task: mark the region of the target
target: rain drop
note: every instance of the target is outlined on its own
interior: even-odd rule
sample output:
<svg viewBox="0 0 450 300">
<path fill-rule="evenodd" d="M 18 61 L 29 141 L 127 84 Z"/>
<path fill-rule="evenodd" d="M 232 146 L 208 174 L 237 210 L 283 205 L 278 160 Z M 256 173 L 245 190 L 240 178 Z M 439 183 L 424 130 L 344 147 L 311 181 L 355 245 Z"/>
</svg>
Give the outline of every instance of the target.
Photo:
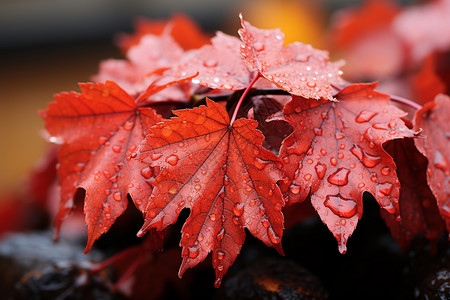
<svg viewBox="0 0 450 300">
<path fill-rule="evenodd" d="M 149 179 L 153 176 L 153 172 L 151 168 L 149 167 L 147 167 L 141 170 L 141 174 L 145 179 Z"/>
<path fill-rule="evenodd" d="M 328 177 L 328 182 L 338 186 L 342 186 L 348 184 L 348 175 L 350 172 L 351 171 L 345 168 L 339 168 L 339 169 Z"/>
<path fill-rule="evenodd" d="M 381 161 L 381 157 L 374 156 L 368 155 L 366 152 L 365 155 L 363 157 L 362 161 L 365 166 L 371 168 L 375 166 Z"/>
<path fill-rule="evenodd" d="M 326 165 L 319 163 L 315 166 L 315 170 L 319 179 L 323 179 L 325 175 L 326 171 Z"/>
<path fill-rule="evenodd" d="M 296 186 L 291 186 L 290 189 L 289 189 L 292 194 L 299 194 L 300 192 L 300 187 Z"/>
<path fill-rule="evenodd" d="M 349 218 L 355 215 L 357 211 L 357 206 L 356 202 L 350 199 L 346 199 L 339 195 L 339 194 L 337 195 L 328 195 L 325 200 L 324 205 L 328 208 L 336 215 L 340 217 Z"/>
<path fill-rule="evenodd" d="M 189 258 L 193 259 L 197 257 L 198 256 L 200 247 L 198 246 L 196 247 L 188 247 L 189 252 L 188 257 L 189 255 Z"/>
<path fill-rule="evenodd" d="M 272 227 L 269 227 L 267 232 L 270 240 L 272 241 L 272 243 L 276 244 L 280 243 L 281 239 L 280 238 L 274 231 Z"/>
<path fill-rule="evenodd" d="M 216 67 L 218 65 L 218 61 L 214 59 L 209 59 L 207 60 L 202 64 L 206 67 Z"/>
<path fill-rule="evenodd" d="M 172 155 L 169 156 L 164 160 L 168 163 L 173 166 L 174 166 L 178 163 L 179 159 L 177 155 L 172 154 Z"/>
<path fill-rule="evenodd" d="M 113 195 L 113 199 L 117 201 L 121 201 L 122 197 L 120 192 L 115 192 Z"/>
<path fill-rule="evenodd" d="M 322 136 L 323 132 L 322 128 L 314 128 L 313 130 L 316 135 L 321 136 Z"/>
<path fill-rule="evenodd" d="M 264 44 L 260 42 L 256 42 L 253 44 L 253 48 L 257 51 L 261 51 L 264 50 Z"/>
<path fill-rule="evenodd" d="M 244 204 L 242 203 L 236 203 L 234 207 L 233 208 L 233 212 L 237 217 L 241 216 L 244 210 Z"/>
<path fill-rule="evenodd" d="M 120 153 L 120 152 L 122 148 L 120 145 L 116 145 L 112 147 L 112 150 L 116 153 Z"/>
<path fill-rule="evenodd" d="M 224 236 L 225 231 L 224 228 L 220 228 L 222 229 L 220 230 L 216 237 L 218 240 L 222 240 Z"/>
<path fill-rule="evenodd" d="M 152 160 L 156 160 L 160 158 L 162 155 L 161 153 L 152 153 L 151 152 L 150 157 Z"/>
<path fill-rule="evenodd" d="M 377 113 L 375 112 L 363 110 L 359 114 L 355 119 L 356 122 L 361 123 L 367 122 L 371 120 L 373 117 L 377 115 Z"/>
<path fill-rule="evenodd" d="M 335 157 L 331 157 L 330 160 L 331 165 L 336 166 L 337 164 L 337 159 Z"/>
</svg>

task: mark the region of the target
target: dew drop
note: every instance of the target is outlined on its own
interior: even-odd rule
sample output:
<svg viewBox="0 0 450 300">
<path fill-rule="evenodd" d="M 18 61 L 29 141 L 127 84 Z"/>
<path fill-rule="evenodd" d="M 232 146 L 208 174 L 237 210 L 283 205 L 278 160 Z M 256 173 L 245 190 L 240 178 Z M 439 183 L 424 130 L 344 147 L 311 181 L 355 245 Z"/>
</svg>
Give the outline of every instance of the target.
<svg viewBox="0 0 450 300">
<path fill-rule="evenodd" d="M 198 191 L 201 189 L 201 185 L 200 184 L 196 184 L 194 187 L 195 190 Z"/>
<path fill-rule="evenodd" d="M 289 164 L 289 157 L 287 156 L 283 158 L 283 162 L 287 164 L 288 162 Z"/>
<path fill-rule="evenodd" d="M 289 189 L 292 194 L 296 194 L 295 195 L 300 193 L 300 187 L 296 186 L 291 186 L 290 189 Z"/>
<path fill-rule="evenodd" d="M 106 137 L 99 137 L 98 142 L 101 146 L 102 145 L 109 139 Z"/>
<path fill-rule="evenodd" d="M 211 221 L 215 221 L 216 219 L 216 218 L 215 214 L 210 214 L 209 217 Z"/>
<path fill-rule="evenodd" d="M 131 130 L 134 126 L 134 122 L 132 121 L 127 121 L 123 126 L 124 129 L 128 131 Z"/>
<path fill-rule="evenodd" d="M 327 153 L 328 152 L 324 149 L 321 149 L 320 152 L 324 157 Z"/>
<path fill-rule="evenodd" d="M 206 134 L 204 138 L 206 142 L 209 142 L 210 140 L 210 134 Z"/>
<path fill-rule="evenodd" d="M 171 186 L 168 191 L 169 194 L 174 195 L 177 193 L 177 189 L 176 186 Z"/>
<path fill-rule="evenodd" d="M 233 212 L 237 217 L 241 216 L 244 210 L 244 204 L 242 203 L 236 203 L 234 207 L 233 208 Z"/>
<path fill-rule="evenodd" d="M 309 81 L 309 82 L 306 83 L 307 86 L 311 88 L 312 88 L 316 87 L 316 83 L 314 82 Z"/>
<path fill-rule="evenodd" d="M 197 239 L 200 243 L 201 242 L 204 240 L 204 236 L 201 234 L 199 234 Z"/>
<path fill-rule="evenodd" d="M 331 165 L 336 166 L 337 164 L 337 159 L 335 157 L 331 157 L 330 160 Z"/>
<path fill-rule="evenodd" d="M 178 163 L 179 159 L 177 155 L 172 154 L 172 155 L 169 156 L 164 160 L 168 163 L 173 166 L 174 166 Z"/>
<path fill-rule="evenodd" d="M 304 177 L 304 179 L 308 181 L 309 180 L 313 177 L 312 176 L 311 174 L 305 174 Z"/>
<path fill-rule="evenodd" d="M 267 232 L 270 240 L 272 241 L 272 243 L 276 244 L 280 243 L 281 239 L 280 238 L 275 232 L 272 227 L 269 227 Z"/>
<path fill-rule="evenodd" d="M 338 132 L 336 132 L 336 139 L 339 140 L 344 138 L 344 135 L 342 133 Z"/>
<path fill-rule="evenodd" d="M 188 247 L 189 252 L 188 257 L 189 255 L 189 258 L 193 259 L 197 257 L 199 255 L 199 251 L 200 247 L 198 246 L 196 247 Z"/>
<path fill-rule="evenodd" d="M 147 167 L 141 170 L 141 174 L 145 179 L 149 179 L 153 176 L 153 172 L 151 168 L 149 167 Z"/>
<path fill-rule="evenodd" d="M 338 157 L 339 159 L 343 159 L 344 158 L 344 154 L 342 153 L 338 153 Z"/>
<path fill-rule="evenodd" d="M 385 167 L 381 169 L 381 173 L 386 176 L 389 175 L 390 171 L 389 167 Z"/>
<path fill-rule="evenodd" d="M 388 125 L 388 127 L 392 129 L 396 127 L 398 125 L 394 122 L 390 122 Z"/>
<path fill-rule="evenodd" d="M 363 164 L 367 167 L 371 168 L 375 166 L 381 161 L 381 157 L 373 156 L 369 155 L 366 153 L 365 153 L 362 160 Z"/>
<path fill-rule="evenodd" d="M 115 192 L 113 195 L 113 199 L 116 201 L 121 201 L 122 197 L 120 192 Z"/>
<path fill-rule="evenodd" d="M 377 182 L 378 178 L 377 179 L 377 174 L 376 173 L 372 173 L 370 180 L 373 182 Z"/>
<path fill-rule="evenodd" d="M 326 171 L 326 165 L 319 163 L 315 166 L 315 170 L 319 179 L 323 179 L 325 175 Z"/>
<path fill-rule="evenodd" d="M 351 171 L 345 168 L 339 168 L 339 169 L 328 177 L 328 182 L 338 186 L 342 186 L 348 184 L 348 176 L 350 172 Z"/>
<path fill-rule="evenodd" d="M 312 164 L 314 161 L 311 159 L 307 159 L 307 163 Z"/>
<path fill-rule="evenodd" d="M 225 253 L 221 251 L 218 251 L 217 253 L 217 257 L 220 261 L 221 260 L 224 258 Z"/>
<path fill-rule="evenodd" d="M 260 42 L 256 42 L 253 44 L 253 48 L 257 51 L 261 51 L 264 50 L 264 44 Z"/>
<path fill-rule="evenodd" d="M 282 210 L 282 204 L 278 203 L 275 205 L 275 210 L 280 211 Z"/>
<path fill-rule="evenodd" d="M 321 136 L 322 136 L 323 132 L 322 128 L 314 128 L 313 130 L 316 135 Z"/>
<path fill-rule="evenodd" d="M 221 264 L 220 264 L 217 266 L 217 270 L 220 272 L 222 272 L 224 270 L 224 266 Z"/>
<path fill-rule="evenodd" d="M 357 211 L 357 206 L 356 202 L 350 199 L 346 199 L 342 197 L 342 196 L 338 194 L 339 195 L 328 195 L 324 201 L 324 205 L 328 208 L 336 215 L 340 217 L 349 218 L 355 215 Z"/>
<path fill-rule="evenodd" d="M 361 182 L 361 183 L 358 184 L 359 189 L 360 188 L 362 188 L 366 185 L 365 184 Z"/>
<path fill-rule="evenodd" d="M 111 191 L 109 190 L 105 190 L 105 194 L 107 195 L 110 195 L 111 193 Z"/>
<path fill-rule="evenodd" d="M 354 145 L 350 150 L 350 152 L 356 156 L 359 160 L 362 160 L 363 158 L 363 153 L 362 151 L 358 146 Z"/>
<path fill-rule="evenodd" d="M 162 153 L 152 153 L 151 152 L 150 157 L 152 160 L 156 160 L 160 158 L 162 155 Z"/>
<path fill-rule="evenodd" d="M 392 193 L 393 185 L 391 183 L 387 182 L 382 184 L 377 185 L 377 189 L 379 193 L 379 194 L 381 193 L 382 195 L 378 195 L 382 197 L 390 195 L 391 191 Z"/>
<path fill-rule="evenodd" d="M 361 123 L 367 122 L 371 120 L 373 117 L 377 115 L 377 113 L 375 112 L 363 110 L 359 114 L 355 119 L 356 122 Z"/>
</svg>

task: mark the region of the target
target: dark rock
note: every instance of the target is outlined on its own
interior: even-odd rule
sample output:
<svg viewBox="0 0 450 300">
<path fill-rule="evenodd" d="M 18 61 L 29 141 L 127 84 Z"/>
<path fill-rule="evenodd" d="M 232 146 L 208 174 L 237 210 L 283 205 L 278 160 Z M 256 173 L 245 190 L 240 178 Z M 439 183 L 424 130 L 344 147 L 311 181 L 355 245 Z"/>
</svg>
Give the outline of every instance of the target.
<svg viewBox="0 0 450 300">
<path fill-rule="evenodd" d="M 319 280 L 312 273 L 290 261 L 281 258 L 268 258 L 258 261 L 246 268 L 229 277 L 223 284 L 215 299 L 269 299 L 310 300 L 315 299 L 319 300 L 328 298 L 327 293 Z"/>
<path fill-rule="evenodd" d="M 0 292 L 3 299 L 120 299 L 120 297 L 112 292 L 107 284 L 107 280 L 99 275 L 90 273 L 92 262 L 101 260 L 101 254 L 93 252 L 88 255 L 83 255 L 83 249 L 81 245 L 62 240 L 56 243 L 52 239 L 50 232 L 42 232 L 38 233 L 29 233 L 13 234 L 3 239 L 0 244 Z"/>
</svg>

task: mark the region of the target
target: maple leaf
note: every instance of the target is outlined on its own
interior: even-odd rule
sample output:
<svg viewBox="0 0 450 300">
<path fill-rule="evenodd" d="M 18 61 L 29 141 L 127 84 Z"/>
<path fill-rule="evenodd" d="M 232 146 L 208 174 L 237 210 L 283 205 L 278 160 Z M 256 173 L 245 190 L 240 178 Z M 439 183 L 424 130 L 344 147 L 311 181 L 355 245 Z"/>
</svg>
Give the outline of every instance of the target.
<svg viewBox="0 0 450 300">
<path fill-rule="evenodd" d="M 182 57 L 184 51 L 174 40 L 170 35 L 166 34 L 161 36 L 151 35 L 144 36 L 140 41 L 140 43 L 130 48 L 126 54 L 128 60 L 109 59 L 101 62 L 98 74 L 92 77 L 95 82 L 103 82 L 108 80 L 116 82 L 119 85 L 130 95 L 135 96 L 146 90 L 148 85 L 161 77 L 160 71 L 169 68 Z M 177 98 L 186 99 L 186 94 L 179 92 L 180 96 L 171 98 Z"/>
<path fill-rule="evenodd" d="M 382 148 L 382 143 L 393 139 L 414 136 L 413 132 L 407 128 L 401 119 L 406 113 L 388 104 L 390 97 L 373 90 L 377 84 L 354 84 L 346 87 L 336 95 L 337 103 L 324 100 L 320 101 L 295 97 L 287 104 L 282 112 L 272 116 L 269 120 L 286 120 L 294 127 L 293 133 L 284 140 L 280 151 L 287 177 L 291 180 L 288 194 L 290 202 L 301 202 L 310 194 L 312 203 L 322 220 L 334 235 L 338 242 L 340 252 L 345 253 L 347 239 L 353 232 L 362 213 L 362 196 L 365 191 L 372 193 L 382 208 L 393 214 L 398 214 L 399 182 L 396 175 L 396 167 L 392 159 Z"/>
<path fill-rule="evenodd" d="M 118 216 L 122 214 L 128 205 L 127 194 L 131 195 L 137 208 L 143 211 L 146 205 L 145 201 L 138 199 L 146 199 L 151 192 L 152 168 L 143 168 L 139 161 L 126 159 L 133 153 L 144 137 L 144 132 L 151 126 L 162 119 L 152 108 L 137 107 L 134 99 L 113 82 L 108 81 L 104 84 L 100 83 L 96 84 L 90 83 L 80 84 L 82 94 L 74 92 L 55 95 L 55 102 L 50 103 L 47 109 L 39 113 L 46 122 L 46 128 L 51 136 L 50 141 L 55 140 L 63 141 L 58 154 L 61 197 L 58 214 L 55 220 L 57 235 L 62 221 L 74 208 L 74 194 L 77 188 L 82 188 L 86 191 L 84 204 L 85 222 L 88 227 L 88 240 L 85 252 L 89 251 L 95 241 L 102 234 L 108 231 Z"/>
<path fill-rule="evenodd" d="M 436 201 L 427 183 L 426 175 L 427 161 L 425 157 L 417 150 L 414 144 L 414 140 L 409 138 L 394 141 L 387 143 L 386 148 L 387 152 L 393 157 L 397 167 L 397 174 L 401 184 L 401 191 L 399 201 L 399 211 L 402 221 L 400 222 L 396 221 L 394 216 L 382 210 L 381 215 L 385 220 L 386 224 L 390 229 L 393 237 L 398 241 L 403 250 L 407 250 L 413 237 L 420 234 L 429 239 L 432 245 L 437 243 L 441 234 L 445 229 L 445 224 L 440 216 Z"/>
<path fill-rule="evenodd" d="M 447 121 L 450 114 L 450 99 L 447 95 L 439 94 L 433 101 L 426 104 L 421 109 L 416 112 L 414 119 L 414 129 L 422 131 L 425 138 L 419 138 L 415 140 L 415 144 L 418 150 L 428 159 L 427 180 L 431 190 L 436 198 L 440 213 L 446 223 L 447 231 L 450 231 L 450 141 L 450 123 Z"/>
<path fill-rule="evenodd" d="M 187 52 L 184 56 L 174 68 L 163 75 L 168 76 L 172 76 L 175 78 L 184 77 L 188 74 L 192 74 L 199 73 L 192 82 L 215 89 L 240 90 L 246 88 L 255 74 L 249 70 L 239 55 L 238 52 L 241 42 L 238 38 L 226 34 L 221 32 L 217 32 L 215 37 L 211 39 L 211 45 L 206 45 L 199 49 L 191 52 Z"/>
<path fill-rule="evenodd" d="M 283 216 L 281 210 L 284 202 L 276 182 L 282 176 L 279 167 L 281 163 L 278 157 L 261 146 L 263 136 L 256 128 L 258 122 L 246 119 L 238 119 L 232 125 L 226 110 L 208 98 L 207 105 L 192 109 L 174 111 L 175 117 L 152 127 L 140 147 L 137 158 L 153 166 L 161 166 L 161 172 L 154 182 L 154 188 L 145 211 L 145 223 L 138 235 L 143 235 L 146 230 L 153 228 L 160 230 L 175 222 L 181 210 L 186 207 L 191 209 L 191 213 L 183 227 L 181 241 L 183 261 L 179 271 L 180 277 L 187 268 L 193 267 L 206 258 L 209 252 L 213 250 L 213 266 L 217 272 L 215 286 L 219 286 L 223 276 L 234 261 L 245 239 L 244 227 L 248 229 L 254 236 L 281 252 L 281 241 L 283 226 Z"/>
<path fill-rule="evenodd" d="M 341 73 L 339 70 L 343 63 L 339 62 L 333 63 L 328 61 L 328 52 L 315 49 L 310 45 L 306 45 L 297 41 L 284 47 L 284 35 L 280 29 L 275 29 L 265 30 L 256 28 L 246 21 L 240 15 L 242 27 L 239 31 L 241 38 L 244 43 L 240 49 L 241 56 L 248 67 L 259 72 L 264 77 L 280 88 L 292 94 L 308 98 L 323 99 L 333 100 L 333 90 L 331 85 L 338 85 L 342 84 Z"/>
</svg>

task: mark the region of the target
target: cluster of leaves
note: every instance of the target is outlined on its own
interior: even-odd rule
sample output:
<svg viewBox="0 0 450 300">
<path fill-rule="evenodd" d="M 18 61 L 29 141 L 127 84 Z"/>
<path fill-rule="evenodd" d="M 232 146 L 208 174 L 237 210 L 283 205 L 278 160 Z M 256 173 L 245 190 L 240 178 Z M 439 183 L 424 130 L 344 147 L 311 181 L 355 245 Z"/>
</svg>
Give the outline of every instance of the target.
<svg viewBox="0 0 450 300">
<path fill-rule="evenodd" d="M 109 230 L 131 201 L 144 216 L 144 223 L 137 236 L 142 236 L 151 229 L 162 231 L 176 221 L 182 209 L 189 208 L 190 214 L 183 227 L 180 243 L 183 261 L 178 275 L 201 262 L 212 252 L 212 262 L 216 275 L 215 285 L 219 286 L 224 275 L 235 260 L 245 240 L 245 228 L 261 241 L 283 253 L 281 245 L 284 226 L 283 208 L 309 199 L 323 222 L 337 239 L 340 253 L 346 253 L 346 241 L 354 231 L 363 212 L 363 193 L 371 193 L 385 213 L 386 223 L 400 236 L 433 231 L 428 237 L 436 239 L 445 229 L 450 230 L 450 213 L 449 124 L 444 118 L 449 115 L 450 98 L 444 95 L 418 109 L 411 125 L 404 118 L 407 114 L 390 103 L 396 97 L 376 91 L 376 83 L 347 83 L 342 79 L 341 62 L 329 62 L 328 53 L 298 42 L 284 46 L 284 34 L 278 29 L 257 29 L 241 17 L 240 39 L 220 32 L 210 39 L 186 18 L 179 16 L 168 22 L 142 22 L 135 35 L 122 37 L 120 44 L 126 55 L 126 60 L 107 60 L 102 63 L 93 83 L 80 84 L 81 92 L 60 93 L 40 114 L 45 120 L 50 141 L 59 144 L 57 168 L 61 193 L 55 223 L 57 231 L 74 208 L 76 195 L 83 195 L 85 220 L 88 230 L 87 253 L 98 238 Z M 428 177 L 420 182 L 431 187 L 431 192 L 424 196 L 429 206 L 439 208 L 422 212 L 421 199 L 404 197 L 400 184 L 414 185 L 416 176 L 424 176 Z M 393 157 L 404 165 L 417 158 L 405 156 L 415 146 L 428 159 L 428 163 L 418 154 L 417 163 L 398 175 Z M 382 147 L 385 142 L 404 138 L 404 142 L 393 141 L 391 155 Z M 417 230 L 416 222 L 420 222 L 421 230 Z"/>
</svg>

